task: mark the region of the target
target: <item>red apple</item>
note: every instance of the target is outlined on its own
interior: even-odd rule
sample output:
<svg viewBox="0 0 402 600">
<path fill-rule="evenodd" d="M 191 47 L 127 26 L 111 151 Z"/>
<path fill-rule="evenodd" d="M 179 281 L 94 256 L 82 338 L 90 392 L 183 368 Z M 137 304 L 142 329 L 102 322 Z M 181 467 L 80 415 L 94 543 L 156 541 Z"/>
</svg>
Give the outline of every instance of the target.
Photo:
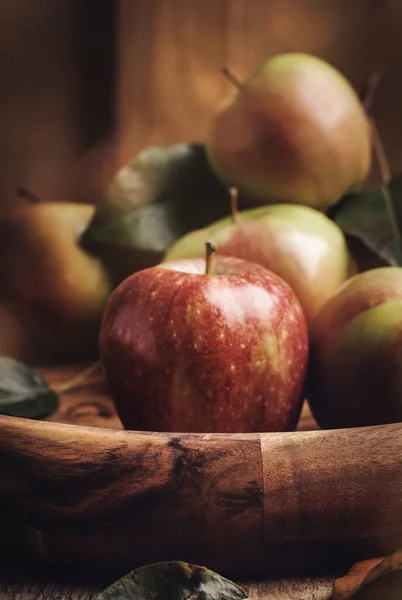
<svg viewBox="0 0 402 600">
<path fill-rule="evenodd" d="M 353 277 L 324 305 L 313 326 L 308 396 L 314 416 L 322 428 L 337 428 L 376 425 L 402 421 L 402 267 L 385 267 L 371 270 Z"/>
<path fill-rule="evenodd" d="M 119 416 L 127 429 L 193 432 L 247 432 L 292 430 L 296 427 L 302 403 L 302 391 L 308 359 L 308 339 L 306 322 L 296 297 L 289 286 L 279 277 L 259 265 L 231 257 L 220 255 L 214 257 L 214 268 L 210 270 L 210 258 L 188 259 L 167 262 L 135 273 L 119 285 L 111 296 L 105 309 L 100 336 L 101 357 Z"/>
</svg>

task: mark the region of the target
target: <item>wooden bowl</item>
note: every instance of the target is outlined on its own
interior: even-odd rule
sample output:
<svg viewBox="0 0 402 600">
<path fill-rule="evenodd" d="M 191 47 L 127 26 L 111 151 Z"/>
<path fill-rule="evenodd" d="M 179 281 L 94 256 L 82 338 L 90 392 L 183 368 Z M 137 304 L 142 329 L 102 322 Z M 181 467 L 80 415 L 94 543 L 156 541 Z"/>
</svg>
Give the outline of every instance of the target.
<svg viewBox="0 0 402 600">
<path fill-rule="evenodd" d="M 50 563 L 125 569 L 149 562 L 178 559 L 203 564 L 227 576 L 251 577 L 339 572 L 348 568 L 353 562 L 395 550 L 402 545 L 402 423 L 352 429 L 320 431 L 306 408 L 303 413 L 300 426 L 311 430 L 288 433 L 252 434 L 176 434 L 123 431 L 116 415 L 101 372 L 63 397 L 60 410 L 45 422 L 0 416 L 0 549 L 2 553 Z M 54 385 L 78 369 L 42 369 L 42 374 Z"/>
</svg>

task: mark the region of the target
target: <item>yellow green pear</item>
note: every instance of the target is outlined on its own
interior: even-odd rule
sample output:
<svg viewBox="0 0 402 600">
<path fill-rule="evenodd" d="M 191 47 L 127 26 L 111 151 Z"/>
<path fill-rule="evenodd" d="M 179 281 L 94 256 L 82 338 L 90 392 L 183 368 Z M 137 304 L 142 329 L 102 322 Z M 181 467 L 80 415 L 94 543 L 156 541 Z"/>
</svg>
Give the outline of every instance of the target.
<svg viewBox="0 0 402 600">
<path fill-rule="evenodd" d="M 203 256 L 206 240 L 211 239 L 217 244 L 217 253 L 230 255 L 260 264 L 280 276 L 293 289 L 302 307 L 309 327 L 322 306 L 356 270 L 343 234 L 339 227 L 324 214 L 309 207 L 293 204 L 276 204 L 237 212 L 234 208 L 233 215 L 217 222 L 206 228 L 189 233 L 174 244 L 164 257 L 164 261 Z"/>
<path fill-rule="evenodd" d="M 92 219 L 96 207 L 86 204 L 44 201 L 20 206 L 0 221 L 0 271 L 2 294 L 26 327 L 39 353 L 43 351 L 53 358 L 59 355 L 74 358 L 96 350 L 98 325 L 105 302 L 112 290 L 107 272 L 100 261 L 86 252 L 80 245 L 80 238 Z"/>
<path fill-rule="evenodd" d="M 371 130 L 369 120 L 354 88 L 338 70 L 320 58 L 303 53 L 289 53 L 275 56 L 263 64 L 230 95 L 212 116 L 206 139 L 208 157 L 212 167 L 225 184 L 235 187 L 254 204 L 274 202 L 298 203 L 317 208 L 325 208 L 334 204 L 347 192 L 357 187 L 366 180 L 371 164 Z"/>
</svg>

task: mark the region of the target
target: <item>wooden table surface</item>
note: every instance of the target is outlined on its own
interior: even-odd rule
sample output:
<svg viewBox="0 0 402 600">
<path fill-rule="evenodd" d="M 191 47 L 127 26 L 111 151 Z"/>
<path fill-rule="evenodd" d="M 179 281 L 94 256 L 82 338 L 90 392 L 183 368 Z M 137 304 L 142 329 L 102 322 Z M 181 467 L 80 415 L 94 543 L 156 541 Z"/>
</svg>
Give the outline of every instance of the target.
<svg viewBox="0 0 402 600">
<path fill-rule="evenodd" d="M 57 390 L 72 386 L 60 395 L 61 400 L 59 409 L 45 420 L 56 422 L 60 422 L 78 425 L 102 427 L 117 429 L 121 429 L 122 425 L 117 415 L 104 378 L 99 363 L 91 365 L 84 365 L 64 366 L 56 368 L 52 367 L 39 367 L 38 370 L 48 383 Z M 318 426 L 305 402 L 298 426 L 298 430 L 316 430 Z"/>
<path fill-rule="evenodd" d="M 48 570 L 39 570 L 35 572 L 31 569 L 11 568 L 1 568 L 0 573 L 0 600 L 91 600 L 96 599 L 98 593 L 102 588 L 98 581 L 81 579 L 75 575 L 67 572 L 56 574 Z M 312 578 L 308 579 L 283 580 L 259 582 L 238 582 L 243 590 L 248 594 L 249 600 L 330 600 L 332 594 L 333 580 L 329 578 Z"/>
<path fill-rule="evenodd" d="M 57 389 L 64 389 L 70 382 L 73 387 L 60 394 L 61 402 L 58 411 L 46 419 L 50 421 L 82 425 L 120 429 L 122 425 L 116 413 L 99 365 L 93 365 L 88 371 L 86 366 L 65 366 L 58 368 L 43 367 L 38 369 L 51 386 Z M 63 570 L 29 565 L 25 567 L 11 564 L 2 564 L 0 568 L 0 600 L 57 600 L 88 600 L 96 597 L 98 592 L 112 582 L 118 576 L 106 573 L 87 575 L 80 575 L 67 569 Z M 276 599 L 313 600 L 325 600 L 331 598 L 333 581 L 333 577 L 321 578 L 279 580 L 259 582 L 239 582 L 243 589 L 248 592 L 250 600 Z M 303 430 L 316 429 L 317 426 L 306 404 L 303 409 L 298 428 Z M 87 374 L 82 379 L 80 375 L 83 371 Z"/>
</svg>

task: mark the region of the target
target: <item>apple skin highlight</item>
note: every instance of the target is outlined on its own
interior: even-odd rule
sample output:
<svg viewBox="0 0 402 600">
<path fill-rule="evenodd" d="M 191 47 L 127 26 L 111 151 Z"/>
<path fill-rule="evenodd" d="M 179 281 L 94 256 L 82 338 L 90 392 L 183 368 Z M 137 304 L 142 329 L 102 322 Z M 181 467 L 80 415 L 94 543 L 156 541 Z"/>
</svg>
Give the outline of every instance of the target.
<svg viewBox="0 0 402 600">
<path fill-rule="evenodd" d="M 186 259 L 168 262 L 133 274 L 118 286 L 110 298 L 104 313 L 100 336 L 101 358 L 118 414 L 127 429 L 158 431 L 207 432 L 231 433 L 293 430 L 297 424 L 303 399 L 302 392 L 308 360 L 308 338 L 306 322 L 301 307 L 290 287 L 276 275 L 257 264 L 226 256 L 214 256 L 213 274 L 205 274 L 205 259 Z"/>
<path fill-rule="evenodd" d="M 237 212 L 235 222 L 232 215 L 214 223 L 208 227 L 190 232 L 175 243 L 168 251 L 164 261 L 200 257 L 204 254 L 205 239 L 212 237 L 217 243 L 217 253 L 232 256 L 257 263 L 281 277 L 293 290 L 301 305 L 309 328 L 321 308 L 337 291 L 342 284 L 357 272 L 356 265 L 348 249 L 345 237 L 339 227 L 324 214 L 309 207 L 293 204 L 278 204 Z"/>
</svg>

